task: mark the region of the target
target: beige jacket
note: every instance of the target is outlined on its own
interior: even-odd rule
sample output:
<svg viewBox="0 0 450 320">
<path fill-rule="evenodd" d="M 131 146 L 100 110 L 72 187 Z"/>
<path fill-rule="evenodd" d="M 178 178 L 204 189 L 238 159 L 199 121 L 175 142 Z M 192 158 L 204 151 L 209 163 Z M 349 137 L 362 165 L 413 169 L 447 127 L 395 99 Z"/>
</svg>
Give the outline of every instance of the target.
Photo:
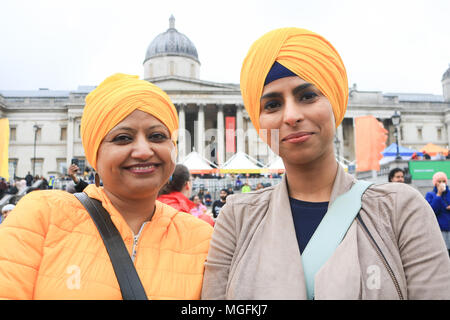
<svg viewBox="0 0 450 320">
<path fill-rule="evenodd" d="M 398 182 L 371 186 L 362 197 L 361 222 L 356 218 L 344 238 L 334 253 L 315 275 L 315 299 L 450 299 L 450 260 L 435 216 L 430 206 L 418 191 L 407 185 Z M 230 196 L 218 217 L 208 253 L 202 291 L 202 299 L 306 299 L 305 280 L 289 202 L 286 177 L 280 184 L 254 192 Z M 330 204 L 340 195 L 348 191 L 356 180 L 340 167 L 333 186 Z"/>
</svg>

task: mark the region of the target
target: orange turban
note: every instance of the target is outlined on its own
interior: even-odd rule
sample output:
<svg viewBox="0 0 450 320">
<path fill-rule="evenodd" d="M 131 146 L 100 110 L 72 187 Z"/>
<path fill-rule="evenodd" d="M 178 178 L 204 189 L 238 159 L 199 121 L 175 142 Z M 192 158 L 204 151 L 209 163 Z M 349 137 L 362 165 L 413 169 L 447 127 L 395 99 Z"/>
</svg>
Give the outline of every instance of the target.
<svg viewBox="0 0 450 320">
<path fill-rule="evenodd" d="M 271 68 L 276 61 L 297 75 L 302 79 L 316 86 L 327 98 L 332 106 L 336 127 L 341 123 L 344 117 L 348 101 L 348 82 L 345 67 L 338 53 L 332 45 L 321 36 L 306 29 L 294 28 L 281 28 L 269 32 L 253 43 L 243 63 L 240 79 L 241 91 L 245 107 L 255 128 L 259 132 L 260 99 L 262 95 L 265 80 Z"/>
<path fill-rule="evenodd" d="M 97 152 L 102 141 L 109 131 L 134 111 L 139 110 L 146 112 L 152 115 L 164 124 L 170 132 L 172 141 L 176 144 L 178 124 L 178 117 L 176 109 L 169 97 L 163 90 L 148 81 L 140 80 L 135 76 L 118 73 L 107 78 L 95 89 L 87 95 L 84 109 L 81 121 L 81 136 L 86 158 L 95 170 L 96 168 Z"/>
</svg>

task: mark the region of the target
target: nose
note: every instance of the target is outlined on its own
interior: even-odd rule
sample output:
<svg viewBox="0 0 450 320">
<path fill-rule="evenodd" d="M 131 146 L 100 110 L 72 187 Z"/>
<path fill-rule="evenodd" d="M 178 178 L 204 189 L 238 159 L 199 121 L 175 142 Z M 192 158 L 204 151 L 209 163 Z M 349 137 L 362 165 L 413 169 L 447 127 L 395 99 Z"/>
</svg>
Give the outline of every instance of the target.
<svg viewBox="0 0 450 320">
<path fill-rule="evenodd" d="M 285 103 L 283 115 L 283 122 L 288 125 L 293 127 L 295 126 L 304 119 L 304 115 L 299 105 L 295 102 L 293 98 L 289 99 L 285 99 Z"/>
<path fill-rule="evenodd" d="M 152 143 L 148 141 L 146 137 L 142 135 L 138 135 L 133 143 L 131 157 L 137 159 L 142 160 L 146 160 L 155 154 L 154 153 Z"/>
</svg>

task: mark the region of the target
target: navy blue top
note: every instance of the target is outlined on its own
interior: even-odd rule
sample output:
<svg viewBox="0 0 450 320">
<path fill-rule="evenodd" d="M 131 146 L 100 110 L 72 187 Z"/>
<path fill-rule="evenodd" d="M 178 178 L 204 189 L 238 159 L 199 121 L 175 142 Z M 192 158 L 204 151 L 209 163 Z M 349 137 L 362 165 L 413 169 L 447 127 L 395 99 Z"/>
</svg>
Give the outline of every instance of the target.
<svg viewBox="0 0 450 320">
<path fill-rule="evenodd" d="M 328 202 L 307 202 L 295 199 L 290 197 L 289 199 L 298 243 L 301 254 L 311 238 L 327 211 L 328 207 Z"/>
</svg>

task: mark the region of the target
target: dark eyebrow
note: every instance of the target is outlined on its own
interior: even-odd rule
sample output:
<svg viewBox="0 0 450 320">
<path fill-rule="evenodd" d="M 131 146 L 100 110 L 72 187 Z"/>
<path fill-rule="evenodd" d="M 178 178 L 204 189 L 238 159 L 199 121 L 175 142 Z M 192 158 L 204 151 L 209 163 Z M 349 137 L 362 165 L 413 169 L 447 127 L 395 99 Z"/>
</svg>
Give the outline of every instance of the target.
<svg viewBox="0 0 450 320">
<path fill-rule="evenodd" d="M 313 84 L 309 83 L 305 83 L 298 86 L 292 90 L 292 94 L 295 95 L 311 86 L 313 86 Z M 261 100 L 269 98 L 278 98 L 282 97 L 282 94 L 278 92 L 270 92 L 262 96 L 260 100 Z"/>
<path fill-rule="evenodd" d="M 137 130 L 133 128 L 124 126 L 120 126 L 111 130 L 112 132 L 121 130 L 130 132 L 131 133 L 135 133 Z M 156 124 L 156 125 L 151 126 L 147 128 L 147 130 L 151 130 L 161 128 L 159 129 L 164 129 L 168 130 L 165 126 L 160 124 Z"/>
<path fill-rule="evenodd" d="M 266 99 L 269 98 L 279 98 L 283 96 L 280 93 L 276 92 L 270 92 L 266 94 L 261 97 L 260 100 Z"/>
<path fill-rule="evenodd" d="M 292 94 L 295 95 L 304 90 L 310 87 L 311 86 L 313 86 L 313 84 L 309 83 L 305 83 L 301 85 L 300 85 L 292 90 Z"/>
</svg>

